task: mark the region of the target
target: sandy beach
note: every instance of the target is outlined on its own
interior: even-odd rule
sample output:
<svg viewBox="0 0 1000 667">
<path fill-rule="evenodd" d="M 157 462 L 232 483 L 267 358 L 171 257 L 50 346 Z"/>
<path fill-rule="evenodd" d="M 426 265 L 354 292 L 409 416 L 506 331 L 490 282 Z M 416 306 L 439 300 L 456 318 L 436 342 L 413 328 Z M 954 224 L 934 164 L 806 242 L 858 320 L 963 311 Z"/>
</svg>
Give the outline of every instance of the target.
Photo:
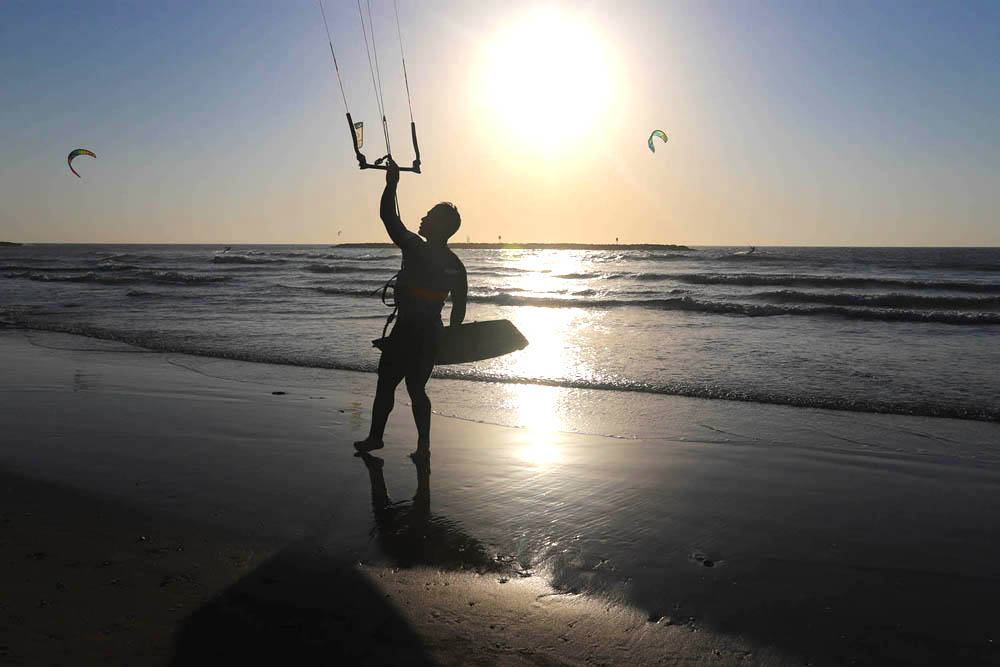
<svg viewBox="0 0 1000 667">
<path fill-rule="evenodd" d="M 1000 462 L 997 424 L 803 409 L 661 396 L 652 408 L 672 414 L 670 433 L 630 439 L 514 428 L 436 416 L 429 469 L 412 463 L 413 424 L 402 399 L 391 417 L 386 448 L 362 461 L 349 446 L 366 431 L 374 375 L 195 358 L 69 335 L 8 329 L 0 332 L 2 392 L 0 463 L 1 521 L 0 663 L 9 664 L 216 664 L 261 658 L 299 664 L 344 659 L 356 664 L 996 664 L 1000 659 L 992 608 L 1000 590 Z M 594 391 L 593 415 L 616 398 Z M 439 396 L 456 392 L 438 379 Z M 443 400 L 435 410 L 461 412 Z"/>
</svg>

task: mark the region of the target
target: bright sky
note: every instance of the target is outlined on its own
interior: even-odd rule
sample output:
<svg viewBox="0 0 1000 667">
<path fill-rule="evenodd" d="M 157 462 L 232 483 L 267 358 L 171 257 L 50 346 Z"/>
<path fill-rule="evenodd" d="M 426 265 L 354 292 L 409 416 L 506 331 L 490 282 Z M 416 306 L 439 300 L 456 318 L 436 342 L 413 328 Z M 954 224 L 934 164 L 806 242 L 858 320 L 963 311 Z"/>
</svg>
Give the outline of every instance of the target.
<svg viewBox="0 0 1000 667">
<path fill-rule="evenodd" d="M 404 220 L 412 226 L 438 200 L 454 201 L 464 217 L 458 240 L 552 241 L 767 245 L 1000 245 L 1000 3 L 994 2 L 549 2 L 400 0 L 399 10 L 424 174 L 403 174 L 399 197 Z M 0 169 L 0 240 L 84 242 L 319 243 L 386 240 L 376 212 L 384 173 L 357 169 L 318 6 L 315 2 L 147 2 L 6 0 L 0 20 L 0 132 L 5 144 Z M 369 160 L 385 153 L 356 3 L 326 0 L 326 9 L 352 115 L 364 123 Z M 401 164 L 413 159 L 392 2 L 372 0 L 375 34 L 394 155 Z M 90 148 L 99 158 L 77 157 L 78 180 L 65 165 L 69 150 Z M 653 129 L 665 130 L 670 141 L 651 154 L 645 142 Z"/>
</svg>

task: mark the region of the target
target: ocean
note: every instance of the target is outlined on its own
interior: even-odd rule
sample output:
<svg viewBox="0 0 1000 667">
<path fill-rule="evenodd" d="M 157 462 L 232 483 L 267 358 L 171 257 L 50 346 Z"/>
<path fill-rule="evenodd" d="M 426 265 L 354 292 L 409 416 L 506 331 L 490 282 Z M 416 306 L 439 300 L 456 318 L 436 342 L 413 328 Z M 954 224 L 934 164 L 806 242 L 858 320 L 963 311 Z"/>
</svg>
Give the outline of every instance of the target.
<svg viewBox="0 0 1000 667">
<path fill-rule="evenodd" d="M 456 252 L 468 268 L 470 292 L 467 321 L 510 318 L 531 342 L 525 350 L 490 361 L 436 368 L 435 377 L 462 382 L 439 382 L 430 390 L 454 416 L 518 426 L 561 428 L 635 437 L 655 432 L 664 417 L 656 414 L 649 397 L 674 395 L 852 411 L 1000 421 L 1000 248 L 885 248 L 735 247 L 605 246 L 598 249 L 459 247 Z M 370 341 L 379 337 L 388 311 L 377 292 L 399 268 L 400 255 L 393 246 L 247 245 L 106 245 L 35 244 L 0 248 L 0 323 L 10 326 L 66 332 L 203 357 L 298 366 L 306 374 L 333 368 L 373 373 L 379 358 Z M 604 416 L 574 415 L 574 393 L 592 395 L 591 405 L 614 404 Z M 528 399 L 534 385 L 561 389 L 564 397 L 538 406 Z"/>
</svg>

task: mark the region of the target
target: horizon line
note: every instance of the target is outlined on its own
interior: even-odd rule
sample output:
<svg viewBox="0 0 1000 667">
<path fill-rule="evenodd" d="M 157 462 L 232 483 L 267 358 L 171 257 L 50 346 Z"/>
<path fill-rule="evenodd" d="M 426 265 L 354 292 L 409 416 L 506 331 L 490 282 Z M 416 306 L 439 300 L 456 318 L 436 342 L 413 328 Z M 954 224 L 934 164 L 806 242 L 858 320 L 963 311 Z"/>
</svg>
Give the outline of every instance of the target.
<svg viewBox="0 0 1000 667">
<path fill-rule="evenodd" d="M 532 248 L 563 246 L 635 249 L 643 247 L 668 248 L 682 249 L 700 247 L 709 248 L 713 247 L 802 248 L 905 248 L 909 249 L 930 248 L 1000 249 L 1000 245 L 939 245 L 931 244 L 909 245 L 905 244 L 885 245 L 872 245 L 850 244 L 846 245 L 826 244 L 759 244 L 737 243 L 724 244 L 674 243 L 657 243 L 653 242 L 625 243 L 552 242 L 475 242 L 457 241 L 447 244 L 451 247 L 484 248 L 488 246 L 504 248 L 520 247 Z M 138 241 L 0 241 L 0 247 L 14 247 L 32 245 L 143 245 L 234 246 L 317 246 L 354 248 L 367 247 L 393 247 L 394 243 L 387 241 L 329 242 L 302 242 L 298 243 L 201 241 L 197 242 L 165 241 L 146 242 Z"/>
</svg>

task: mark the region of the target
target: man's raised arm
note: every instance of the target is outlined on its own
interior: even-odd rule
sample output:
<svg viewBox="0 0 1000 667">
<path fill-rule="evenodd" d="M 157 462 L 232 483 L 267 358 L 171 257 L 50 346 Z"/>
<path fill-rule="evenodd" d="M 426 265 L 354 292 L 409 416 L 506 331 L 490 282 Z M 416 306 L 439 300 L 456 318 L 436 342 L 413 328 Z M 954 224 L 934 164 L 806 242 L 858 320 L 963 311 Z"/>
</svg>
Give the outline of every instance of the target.
<svg viewBox="0 0 1000 667">
<path fill-rule="evenodd" d="M 396 210 L 396 192 L 400 173 L 397 165 L 390 158 L 386 172 L 386 185 L 381 199 L 380 216 L 391 239 L 396 245 L 402 247 L 403 242 L 407 235 L 407 231 Z"/>
</svg>

